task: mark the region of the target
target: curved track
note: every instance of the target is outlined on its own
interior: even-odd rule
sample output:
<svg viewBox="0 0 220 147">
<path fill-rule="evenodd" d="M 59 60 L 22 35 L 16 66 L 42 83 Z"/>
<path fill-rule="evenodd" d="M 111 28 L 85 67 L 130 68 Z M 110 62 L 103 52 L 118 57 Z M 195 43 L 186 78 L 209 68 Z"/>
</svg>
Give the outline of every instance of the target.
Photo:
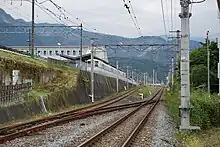
<svg viewBox="0 0 220 147">
<path fill-rule="evenodd" d="M 160 89 L 150 100 L 156 99 L 155 102 L 157 103 L 153 103 L 149 108 L 149 105 L 146 109 L 146 103 L 147 105 L 148 101 L 145 102 L 139 106 L 131 112 L 124 116 L 118 120 L 112 123 L 110 126 L 99 132 L 95 135 L 81 144 L 80 143 L 79 147 L 98 146 L 122 146 L 126 147 L 130 146 L 130 145 L 138 133 L 142 128 L 146 122 L 149 116 L 154 109 L 157 104 L 160 100 L 161 97 L 163 93 L 163 89 Z M 130 120 L 131 116 L 133 120 L 137 121 L 138 119 L 134 117 L 139 111 L 143 111 L 144 108 L 144 114 L 144 116 L 138 124 L 136 128 L 135 126 L 134 129 L 125 137 L 126 139 L 124 140 L 122 136 L 117 136 L 118 132 L 121 131 L 120 128 L 126 126 L 126 123 L 130 122 L 134 127 L 134 123 Z M 113 143 L 116 141 L 113 139 L 114 140 L 108 139 L 112 137 L 113 138 L 119 138 L 120 143 Z M 123 130 L 128 130 L 131 128 L 127 128 Z M 145 112 L 145 109 L 146 110 L 148 111 Z M 114 133 L 115 131 L 115 135 Z"/>
<path fill-rule="evenodd" d="M 125 93 L 119 95 L 114 98 L 95 104 L 82 108 L 75 110 L 70 111 L 41 119 L 35 121 L 31 121 L 26 123 L 22 123 L 22 124 L 8 126 L 0 129 L 0 142 L 1 144 L 16 138 L 24 136 L 34 132 L 37 132 L 47 128 L 67 123 L 76 119 L 83 118 L 88 116 L 100 114 L 104 113 L 118 110 L 132 107 L 136 107 L 146 102 L 144 101 L 121 105 L 110 107 L 110 105 L 115 103 L 129 96 L 137 90 L 139 88 L 135 88 Z M 154 101 L 149 101 L 146 103 L 151 103 Z"/>
</svg>

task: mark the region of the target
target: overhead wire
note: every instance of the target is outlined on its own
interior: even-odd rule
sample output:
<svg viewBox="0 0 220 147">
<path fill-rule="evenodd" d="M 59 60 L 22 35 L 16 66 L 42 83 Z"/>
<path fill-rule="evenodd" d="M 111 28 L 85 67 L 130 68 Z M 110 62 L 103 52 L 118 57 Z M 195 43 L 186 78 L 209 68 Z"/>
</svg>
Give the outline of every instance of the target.
<svg viewBox="0 0 220 147">
<path fill-rule="evenodd" d="M 163 0 L 161 0 L 161 8 L 163 21 L 164 29 L 165 35 L 167 38 L 167 30 L 165 16 L 164 11 L 164 7 Z"/>
<path fill-rule="evenodd" d="M 141 32 L 141 30 L 138 23 L 137 18 L 134 12 L 134 10 L 130 10 L 130 8 L 133 9 L 132 4 L 131 6 L 131 1 L 129 1 L 129 6 L 126 2 L 126 0 L 123 0 L 124 4 L 124 6 L 127 10 L 127 12 L 128 12 L 135 27 L 140 37 L 141 36 L 142 37 L 143 36 Z M 133 13 L 133 17 L 132 15 Z"/>
</svg>

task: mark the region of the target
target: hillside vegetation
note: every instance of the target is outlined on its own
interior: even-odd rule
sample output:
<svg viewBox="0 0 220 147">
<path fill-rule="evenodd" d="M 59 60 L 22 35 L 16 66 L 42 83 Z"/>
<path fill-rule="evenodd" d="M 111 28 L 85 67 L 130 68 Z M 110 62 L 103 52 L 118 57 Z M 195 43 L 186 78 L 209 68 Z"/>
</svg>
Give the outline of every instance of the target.
<svg viewBox="0 0 220 147">
<path fill-rule="evenodd" d="M 20 76 L 22 80 L 27 79 L 31 79 L 33 84 L 33 88 L 32 89 L 29 93 L 28 95 L 28 99 L 33 98 L 39 98 L 39 96 L 42 96 L 47 95 L 60 90 L 61 89 L 65 90 L 66 89 L 71 88 L 76 86 L 76 82 L 79 71 L 67 65 L 53 63 L 48 61 L 37 58 L 31 58 L 31 57 L 19 54 L 6 51 L 0 50 L 0 70 L 2 74 L 1 76 L 5 75 L 6 74 L 11 75 L 12 70 L 20 70 Z"/>
</svg>

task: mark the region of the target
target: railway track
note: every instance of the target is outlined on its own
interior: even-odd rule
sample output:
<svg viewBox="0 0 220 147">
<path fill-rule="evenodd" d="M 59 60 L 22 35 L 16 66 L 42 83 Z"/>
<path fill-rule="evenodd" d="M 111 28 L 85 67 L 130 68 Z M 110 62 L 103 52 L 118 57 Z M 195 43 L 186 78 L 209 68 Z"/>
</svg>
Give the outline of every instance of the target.
<svg viewBox="0 0 220 147">
<path fill-rule="evenodd" d="M 104 113 L 133 107 L 136 107 L 144 103 L 148 104 L 148 103 L 152 103 L 155 101 L 150 100 L 146 103 L 146 101 L 132 103 L 126 104 L 110 107 L 109 105 L 110 105 L 119 101 L 127 97 L 137 90 L 138 89 L 134 89 L 122 95 L 115 97 L 117 98 L 112 99 L 99 103 L 83 108 L 63 113 L 58 114 L 53 116 L 42 119 L 21 124 L 8 126 L 0 129 L 0 142 L 1 144 L 14 139 L 20 137 L 27 135 L 31 133 L 40 131 L 45 129 L 51 127 L 63 124 L 73 120 L 87 117 L 92 115 L 96 115 Z"/>
<path fill-rule="evenodd" d="M 146 123 L 149 116 L 156 106 L 160 100 L 161 97 L 163 93 L 163 89 L 161 89 L 149 100 L 153 101 L 152 100 L 156 99 L 154 103 L 150 106 L 148 105 L 146 109 L 146 104 L 150 102 L 148 101 L 147 101 L 143 103 L 131 112 L 114 122 L 109 126 L 103 130 L 99 132 L 81 144 L 80 143 L 79 147 L 84 147 L 97 146 L 95 147 L 104 146 L 118 146 L 129 147 L 132 143 L 135 138 L 139 132 L 145 124 Z M 138 111 L 142 111 L 145 113 L 138 119 L 133 116 L 135 115 L 140 115 L 136 113 L 140 112 Z M 126 127 L 129 121 L 134 127 L 128 127 L 123 130 L 123 129 L 120 128 Z M 123 136 L 119 133 L 122 132 L 126 130 L 131 130 L 125 133 L 126 135 Z M 138 125 L 134 125 L 135 123 L 131 121 L 132 119 L 135 120 L 137 124 Z M 131 120 L 128 119 L 132 117 L 133 117 Z M 137 120 L 141 119 L 138 122 Z M 115 138 L 119 138 L 120 139 L 115 139 Z"/>
</svg>

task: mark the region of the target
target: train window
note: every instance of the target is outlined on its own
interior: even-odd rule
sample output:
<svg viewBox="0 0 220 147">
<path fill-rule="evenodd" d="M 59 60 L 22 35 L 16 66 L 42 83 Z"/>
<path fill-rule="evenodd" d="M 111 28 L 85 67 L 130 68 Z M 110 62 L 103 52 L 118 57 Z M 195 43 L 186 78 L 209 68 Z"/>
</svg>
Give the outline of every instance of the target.
<svg viewBox="0 0 220 147">
<path fill-rule="evenodd" d="M 98 67 L 98 61 L 95 61 L 95 66 Z"/>
<path fill-rule="evenodd" d="M 51 56 L 52 55 L 52 51 L 49 51 L 49 55 Z"/>
<path fill-rule="evenodd" d="M 38 55 L 40 55 L 41 51 L 38 51 Z"/>
<path fill-rule="evenodd" d="M 61 52 L 62 56 L 64 53 L 63 49 Z"/>
<path fill-rule="evenodd" d="M 56 56 L 58 54 L 58 50 L 56 50 L 55 52 Z"/>
<path fill-rule="evenodd" d="M 67 54 L 68 55 L 70 55 L 70 51 L 68 49 Z"/>
<path fill-rule="evenodd" d="M 44 55 L 46 55 L 46 51 L 44 51 Z"/>
<path fill-rule="evenodd" d="M 76 51 L 74 49 L 73 51 L 73 55 L 76 55 Z"/>
</svg>

